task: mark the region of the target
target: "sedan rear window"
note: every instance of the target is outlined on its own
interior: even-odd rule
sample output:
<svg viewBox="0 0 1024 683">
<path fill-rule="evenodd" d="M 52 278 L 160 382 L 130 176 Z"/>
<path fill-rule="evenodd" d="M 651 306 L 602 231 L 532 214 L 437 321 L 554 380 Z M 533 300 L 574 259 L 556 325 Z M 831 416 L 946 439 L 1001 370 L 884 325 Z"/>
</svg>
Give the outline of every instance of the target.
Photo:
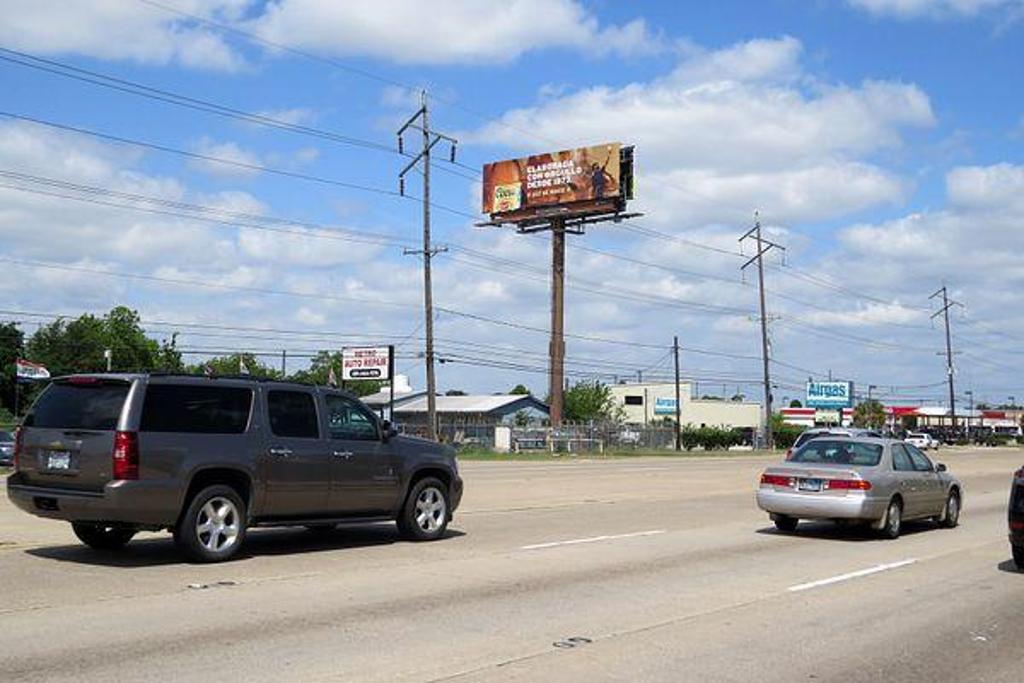
<svg viewBox="0 0 1024 683">
<path fill-rule="evenodd" d="M 24 424 L 28 427 L 64 429 L 69 430 L 89 430 L 110 431 L 115 430 L 129 390 L 129 383 L 96 380 L 83 383 L 55 382 L 45 389 L 25 419 Z"/>
<path fill-rule="evenodd" d="M 813 464 L 834 465 L 875 466 L 879 464 L 884 448 L 880 445 L 847 440 L 823 439 L 818 438 L 811 441 L 794 453 L 791 459 L 792 462 Z"/>
</svg>

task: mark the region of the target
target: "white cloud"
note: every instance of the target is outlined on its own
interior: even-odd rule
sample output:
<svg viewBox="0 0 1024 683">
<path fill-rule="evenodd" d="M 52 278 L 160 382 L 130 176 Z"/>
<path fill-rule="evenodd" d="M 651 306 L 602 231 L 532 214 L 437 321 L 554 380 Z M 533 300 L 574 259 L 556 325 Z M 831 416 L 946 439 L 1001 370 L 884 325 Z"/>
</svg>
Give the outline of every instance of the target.
<svg viewBox="0 0 1024 683">
<path fill-rule="evenodd" d="M 1020 10 L 1024 5 L 1020 0 L 848 0 L 849 4 L 878 16 L 889 16 L 905 19 L 922 17 L 935 18 L 962 17 L 973 17 L 987 11 L 998 9 Z"/>
<path fill-rule="evenodd" d="M 589 54 L 645 54 L 662 48 L 662 41 L 650 32 L 643 20 L 637 19 L 623 25 L 602 26 L 595 15 L 575 0 L 509 0 L 498 5 L 488 0 L 451 0 L 441 3 L 425 3 L 414 0 L 382 0 L 371 3 L 343 2 L 323 2 L 316 0 L 281 0 L 267 6 L 265 13 L 250 23 L 261 36 L 272 41 L 340 56 L 368 56 L 404 63 L 448 64 L 453 63 L 503 63 L 513 61 L 528 51 L 549 48 L 569 48 Z"/>
<path fill-rule="evenodd" d="M 142 3 L 119 0 L 91 0 L 87 2 L 69 2 L 62 0 L 18 0 L 8 3 L 0 27 L 0 44 L 35 54 L 79 54 L 104 59 L 124 59 L 146 64 L 181 64 L 185 66 L 235 72 L 244 65 L 242 58 L 226 44 L 219 35 L 199 26 L 195 22 Z M 222 20 L 236 18 L 251 0 L 176 0 L 173 4 L 180 10 L 204 17 Z"/>
<path fill-rule="evenodd" d="M 711 52 L 692 49 L 672 73 L 652 81 L 613 88 L 599 85 L 543 101 L 534 107 L 512 110 L 480 129 L 461 135 L 461 139 L 479 144 L 505 144 L 519 151 L 575 146 L 613 139 L 637 145 L 639 207 L 648 213 L 648 220 L 671 224 L 680 220 L 735 221 L 737 215 L 748 216 L 757 208 L 780 221 L 829 218 L 902 199 L 906 183 L 871 162 L 872 154 L 902 145 L 904 131 L 930 127 L 936 122 L 927 95 L 913 84 L 870 80 L 857 85 L 815 83 L 801 72 L 799 43 L 791 37 L 772 40 L 755 40 Z"/>
<path fill-rule="evenodd" d="M 260 171 L 252 167 L 261 165 L 261 160 L 257 154 L 244 148 L 233 142 L 218 142 L 204 137 L 198 141 L 194 147 L 195 152 L 212 158 L 221 159 L 231 163 L 200 159 L 196 159 L 190 162 L 193 167 L 214 175 L 227 176 L 239 176 L 244 177 L 256 175 Z"/>
<path fill-rule="evenodd" d="M 1024 166 L 1015 166 L 1008 163 L 1003 163 L 985 167 L 976 166 L 956 168 L 947 174 L 946 182 L 949 199 L 954 205 L 978 208 L 990 208 L 1001 210 L 1009 206 L 1024 208 Z"/>
</svg>

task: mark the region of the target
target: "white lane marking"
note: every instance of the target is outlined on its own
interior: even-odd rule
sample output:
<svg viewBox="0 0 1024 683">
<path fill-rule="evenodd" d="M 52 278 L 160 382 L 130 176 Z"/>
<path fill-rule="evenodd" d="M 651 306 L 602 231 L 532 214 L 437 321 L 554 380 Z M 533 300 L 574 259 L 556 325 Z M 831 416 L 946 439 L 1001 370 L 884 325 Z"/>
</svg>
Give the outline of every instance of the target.
<svg viewBox="0 0 1024 683">
<path fill-rule="evenodd" d="M 909 559 L 901 561 L 887 564 L 877 565 L 873 567 L 840 575 L 816 581 L 792 586 L 787 589 L 791 592 L 798 592 L 819 587 L 833 584 L 881 572 L 906 566 L 917 562 L 917 559 Z"/>
<path fill-rule="evenodd" d="M 608 535 L 544 543 L 522 546 L 519 550 L 529 550 L 542 549 L 554 547 L 592 543 L 604 541 L 656 535 L 666 533 L 666 530 L 662 529 L 611 535 Z"/>
</svg>

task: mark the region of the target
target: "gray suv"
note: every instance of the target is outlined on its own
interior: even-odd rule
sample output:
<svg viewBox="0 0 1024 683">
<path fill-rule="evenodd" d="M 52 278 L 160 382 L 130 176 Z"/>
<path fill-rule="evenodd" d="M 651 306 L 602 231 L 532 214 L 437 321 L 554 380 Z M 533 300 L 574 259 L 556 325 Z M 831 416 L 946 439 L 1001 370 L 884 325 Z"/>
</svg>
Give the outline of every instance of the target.
<svg viewBox="0 0 1024 683">
<path fill-rule="evenodd" d="M 124 547 L 138 530 L 170 530 L 180 550 L 194 562 L 224 561 L 237 553 L 251 526 L 305 526 L 319 531 L 343 522 L 393 520 L 412 541 L 441 539 L 464 490 L 453 449 L 437 443 L 398 435 L 387 421 L 381 421 L 357 399 L 345 392 L 300 384 L 240 378 L 129 374 L 94 374 L 57 378 L 40 394 L 16 436 L 15 472 L 7 478 L 8 497 L 22 510 L 42 517 L 70 521 L 77 537 L 92 548 L 109 550 Z"/>
</svg>

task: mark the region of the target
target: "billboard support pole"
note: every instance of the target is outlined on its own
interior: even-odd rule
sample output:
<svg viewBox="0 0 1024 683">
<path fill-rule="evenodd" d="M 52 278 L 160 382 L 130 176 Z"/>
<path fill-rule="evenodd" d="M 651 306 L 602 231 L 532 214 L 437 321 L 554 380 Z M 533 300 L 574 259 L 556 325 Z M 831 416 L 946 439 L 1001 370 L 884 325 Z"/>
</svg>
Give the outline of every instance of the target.
<svg viewBox="0 0 1024 683">
<path fill-rule="evenodd" d="M 754 238 L 756 245 L 756 254 L 741 266 L 741 271 L 756 262 L 758 275 L 763 371 L 765 411 L 764 422 L 765 446 L 770 450 L 774 448 L 774 437 L 771 426 L 772 414 L 772 396 L 770 376 L 770 362 L 768 332 L 768 321 L 766 307 L 763 260 L 764 255 L 769 251 L 774 248 L 784 251 L 785 248 L 763 238 L 760 220 L 756 211 L 754 226 L 738 240 L 742 243 L 745 239 Z"/>
<path fill-rule="evenodd" d="M 564 332 L 565 220 L 561 217 L 556 217 L 551 220 L 552 248 L 551 321 L 549 390 L 550 396 L 550 422 L 552 427 L 558 427 L 562 424 L 564 401 L 564 359 L 565 353 Z"/>
</svg>

